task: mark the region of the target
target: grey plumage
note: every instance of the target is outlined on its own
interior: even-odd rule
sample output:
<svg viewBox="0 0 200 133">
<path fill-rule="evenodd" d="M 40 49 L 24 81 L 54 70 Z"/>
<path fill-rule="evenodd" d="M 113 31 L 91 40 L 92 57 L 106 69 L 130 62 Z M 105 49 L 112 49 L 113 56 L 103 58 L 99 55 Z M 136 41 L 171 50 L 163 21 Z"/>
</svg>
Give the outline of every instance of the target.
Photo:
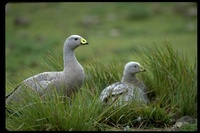
<svg viewBox="0 0 200 133">
<path fill-rule="evenodd" d="M 25 87 L 30 88 L 41 96 L 45 94 L 44 93 L 48 91 L 48 92 L 52 91 L 51 89 L 55 87 L 57 90 L 63 93 L 67 96 L 70 96 L 71 94 L 76 92 L 82 85 L 84 81 L 85 75 L 84 70 L 80 63 L 78 62 L 74 53 L 74 51 L 78 46 L 88 44 L 88 43 L 85 39 L 78 35 L 71 35 L 71 36 L 67 38 L 64 44 L 63 51 L 64 68 L 63 71 L 45 72 L 35 75 L 26 79 L 20 84 L 16 87 L 14 91 L 8 96 L 6 100 L 6 104 L 10 102 L 12 100 L 18 100 L 18 97 L 22 91 L 22 86 Z"/>
<path fill-rule="evenodd" d="M 120 104 L 123 102 L 138 101 L 139 101 L 142 103 L 146 104 L 150 101 L 149 100 L 146 94 L 147 90 L 147 88 L 145 84 L 140 80 L 139 81 L 136 77 L 136 74 L 146 70 L 137 62 L 129 62 L 125 65 L 123 75 L 121 82 L 117 82 L 112 84 L 108 86 L 101 92 L 100 96 L 100 100 L 108 104 L 112 104 L 114 101 L 119 100 Z"/>
</svg>

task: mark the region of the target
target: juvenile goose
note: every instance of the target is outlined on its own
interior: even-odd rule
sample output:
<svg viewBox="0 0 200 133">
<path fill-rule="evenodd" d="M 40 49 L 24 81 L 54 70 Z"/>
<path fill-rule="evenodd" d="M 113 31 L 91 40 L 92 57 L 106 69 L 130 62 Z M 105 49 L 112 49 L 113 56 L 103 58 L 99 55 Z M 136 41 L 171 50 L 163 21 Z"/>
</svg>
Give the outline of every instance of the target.
<svg viewBox="0 0 200 133">
<path fill-rule="evenodd" d="M 64 67 L 63 71 L 43 72 L 28 78 L 23 81 L 16 87 L 14 91 L 7 96 L 6 97 L 6 104 L 10 102 L 12 100 L 16 101 L 19 100 L 19 96 L 21 91 L 22 91 L 22 85 L 24 89 L 24 86 L 30 88 L 41 96 L 45 94 L 44 93 L 48 91 L 49 92 L 52 88 L 56 88 L 57 90 L 58 91 L 63 92 L 66 96 L 70 96 L 71 94 L 76 92 L 82 85 L 84 81 L 85 75 L 84 70 L 80 63 L 78 62 L 74 53 L 74 51 L 78 46 L 88 44 L 88 43 L 85 39 L 78 35 L 72 35 L 68 37 L 64 43 L 63 52 Z"/>
<path fill-rule="evenodd" d="M 111 104 L 118 99 L 119 99 L 120 105 L 122 102 L 139 101 L 142 103 L 146 104 L 150 101 L 149 100 L 146 95 L 147 88 L 144 83 L 136 78 L 136 75 L 137 73 L 145 71 L 145 69 L 137 62 L 135 62 L 131 61 L 126 64 L 124 68 L 123 76 L 121 80 L 121 82 L 117 82 L 112 84 L 108 86 L 101 92 L 100 96 L 100 100 L 103 102 L 104 102 L 109 105 Z"/>
</svg>

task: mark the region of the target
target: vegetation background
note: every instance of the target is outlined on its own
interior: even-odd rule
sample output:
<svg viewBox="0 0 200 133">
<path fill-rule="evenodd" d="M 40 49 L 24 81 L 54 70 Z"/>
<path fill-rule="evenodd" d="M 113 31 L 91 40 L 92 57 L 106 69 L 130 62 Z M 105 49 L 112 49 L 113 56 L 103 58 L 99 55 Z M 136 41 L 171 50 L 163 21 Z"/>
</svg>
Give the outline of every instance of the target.
<svg viewBox="0 0 200 133">
<path fill-rule="evenodd" d="M 73 34 L 78 34 L 85 38 L 89 43 L 89 45 L 76 49 L 76 54 L 77 58 L 84 68 L 88 69 L 92 63 L 110 64 L 114 62 L 114 66 L 119 70 L 115 75 L 121 76 L 124 64 L 131 60 L 139 61 L 142 64 L 141 56 L 145 56 L 152 53 L 145 53 L 138 49 L 141 47 L 149 47 L 153 48 L 155 45 L 159 48 L 165 48 L 165 41 L 169 42 L 181 55 L 186 55 L 188 58 L 188 65 L 192 65 L 196 62 L 197 52 L 197 4 L 191 2 L 185 3 L 187 2 L 144 2 L 146 3 L 133 2 L 76 2 L 40 3 L 8 3 L 5 7 L 5 16 L 6 54 L 6 95 L 9 94 L 18 83 L 32 75 L 49 70 L 55 71 L 58 70 L 62 70 L 63 65 L 62 60 L 63 44 L 66 38 Z M 105 87 L 106 83 L 102 83 L 101 87 Z M 48 63 L 52 61 L 52 66 Z M 59 63 L 56 62 L 59 57 Z M 95 67 L 98 68 L 99 64 Z"/>
</svg>

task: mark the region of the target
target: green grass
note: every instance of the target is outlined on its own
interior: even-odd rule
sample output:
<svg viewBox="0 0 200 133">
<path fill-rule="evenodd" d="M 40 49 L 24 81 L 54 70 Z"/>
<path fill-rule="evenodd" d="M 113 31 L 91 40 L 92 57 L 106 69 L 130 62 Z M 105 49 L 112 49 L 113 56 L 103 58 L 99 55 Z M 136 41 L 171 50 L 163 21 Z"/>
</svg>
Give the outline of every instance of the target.
<svg viewBox="0 0 200 133">
<path fill-rule="evenodd" d="M 191 116 L 196 116 L 197 106 L 196 108 L 197 96 L 196 94 L 197 90 L 197 85 L 196 64 L 192 65 L 190 65 L 188 61 L 187 56 L 183 55 L 180 54 L 177 50 L 173 50 L 172 46 L 169 45 L 169 42 L 165 42 L 166 46 L 162 49 L 158 49 L 158 47 L 154 47 L 144 52 L 145 55 L 144 62 L 146 62 L 145 66 L 147 66 L 149 70 L 149 74 L 144 76 L 150 81 L 146 81 L 151 84 L 152 91 L 153 89 L 155 93 L 155 97 L 161 100 L 160 104 L 163 106 L 166 106 L 171 104 L 179 109 L 180 116 L 182 116 L 188 114 Z M 150 56 L 146 54 L 151 53 L 151 56 Z M 162 102 L 162 100 L 164 101 L 166 102 Z"/>
<path fill-rule="evenodd" d="M 197 131 L 197 122 L 193 124 L 187 124 L 180 128 L 180 131 Z"/>
<path fill-rule="evenodd" d="M 183 4 L 177 3 L 141 3 L 137 2 L 123 3 L 117 3 L 113 2 L 109 3 L 92 3 L 88 2 L 84 3 L 72 3 L 68 2 L 64 3 L 7 3 L 7 11 L 5 17 L 6 23 L 5 27 L 6 43 L 6 78 L 10 79 L 10 77 L 19 77 L 18 73 L 24 77 L 29 76 L 25 70 L 24 66 L 28 67 L 36 71 L 44 71 L 41 66 L 40 62 L 44 59 L 48 51 L 57 51 L 58 53 L 62 53 L 63 44 L 66 38 L 67 37 L 72 34 L 79 34 L 86 38 L 91 45 L 81 50 L 77 50 L 77 55 L 82 63 L 87 63 L 87 59 L 92 59 L 89 57 L 97 58 L 103 60 L 107 59 L 111 55 L 108 53 L 119 54 L 118 58 L 128 57 L 130 53 L 129 49 L 134 45 L 138 43 L 142 44 L 147 42 L 148 40 L 161 42 L 165 36 L 167 38 L 177 47 L 181 47 L 184 53 L 188 53 L 188 58 L 191 59 L 195 58 L 197 54 L 197 17 L 185 16 L 184 12 L 187 12 L 191 8 L 196 9 L 196 3 L 190 3 Z M 27 26 L 20 24 L 15 24 L 16 19 L 20 17 L 24 18 L 28 20 Z M 184 8 L 183 12 L 176 11 L 177 8 Z M 17 84 L 20 80 L 12 82 Z M 89 23 L 84 21 L 90 19 Z M 77 6 L 79 10 L 75 10 Z"/>
<path fill-rule="evenodd" d="M 169 43 L 165 41 L 165 47 L 161 49 L 155 46 L 153 47 L 149 47 L 137 48 L 144 52 L 143 56 L 138 57 L 138 60 L 142 60 L 147 72 L 139 75 L 145 82 L 149 89 L 149 93 L 148 95 L 151 101 L 147 106 L 139 106 L 135 103 L 126 104 L 116 107 L 112 105 L 110 106 L 106 106 L 100 103 L 98 96 L 104 87 L 109 84 L 120 80 L 122 75 L 123 65 L 117 65 L 117 60 L 106 64 L 96 61 L 91 61 L 91 64 L 85 68 L 87 76 L 84 86 L 79 91 L 72 99 L 64 102 L 62 94 L 55 92 L 51 95 L 47 95 L 47 99 L 43 100 L 35 94 L 30 92 L 30 90 L 25 91 L 26 94 L 22 96 L 22 102 L 13 104 L 10 108 L 15 112 L 12 114 L 7 114 L 6 121 L 6 128 L 9 130 L 32 130 L 75 131 L 73 130 L 89 131 L 100 130 L 100 131 L 116 129 L 122 130 L 128 125 L 130 129 L 135 128 L 146 129 L 171 127 L 174 123 L 176 118 L 186 115 L 196 118 L 197 116 L 196 104 L 197 100 L 197 81 L 195 73 L 196 69 L 192 66 L 190 66 L 186 56 L 182 56 L 180 53 L 173 49 Z M 49 56 L 54 60 L 61 61 L 62 59 L 58 56 Z M 46 60 L 45 64 L 53 64 L 52 60 Z M 55 61 L 53 67 L 57 68 L 61 67 Z M 140 116 L 140 120 L 136 120 L 139 118 Z"/>
<path fill-rule="evenodd" d="M 86 80 L 84 85 L 78 94 L 73 98 L 71 107 L 63 103 L 61 98 L 55 97 L 51 100 L 43 101 L 35 95 L 27 93 L 25 97 L 30 103 L 25 100 L 20 104 L 13 106 L 14 110 L 24 112 L 20 117 L 11 116 L 6 118 L 6 128 L 9 130 L 107 130 L 122 130 L 127 126 L 145 130 L 163 127 L 169 127 L 174 123 L 174 119 L 184 115 L 188 115 L 196 118 L 197 114 L 196 104 L 197 100 L 197 67 L 196 63 L 197 53 L 197 16 L 188 15 L 191 9 L 197 9 L 197 3 L 170 3 L 166 2 L 154 3 L 155 2 L 147 3 L 134 2 L 126 3 L 122 2 L 98 3 L 93 2 L 79 3 L 67 2 L 65 3 L 7 3 L 6 8 L 5 21 L 6 25 L 5 29 L 6 73 L 6 95 L 10 93 L 21 81 L 35 74 L 46 71 L 58 71 L 63 70 L 62 50 L 65 39 L 72 34 L 78 34 L 84 37 L 89 42 L 89 46 L 80 47 L 75 51 L 77 58 L 84 68 L 86 73 Z M 148 71 L 137 75 L 144 80 L 150 90 L 148 95 L 151 100 L 151 104 L 146 107 L 138 107 L 133 104 L 123 106 L 118 108 L 108 107 L 103 107 L 98 101 L 98 97 L 103 88 L 108 85 L 121 79 L 124 66 L 130 60 L 139 61 Z M 25 18 L 27 25 L 15 23 L 16 19 L 20 17 Z M 141 117 L 141 122 L 137 121 L 137 117 Z M 79 117 L 81 118 L 78 122 Z"/>
</svg>

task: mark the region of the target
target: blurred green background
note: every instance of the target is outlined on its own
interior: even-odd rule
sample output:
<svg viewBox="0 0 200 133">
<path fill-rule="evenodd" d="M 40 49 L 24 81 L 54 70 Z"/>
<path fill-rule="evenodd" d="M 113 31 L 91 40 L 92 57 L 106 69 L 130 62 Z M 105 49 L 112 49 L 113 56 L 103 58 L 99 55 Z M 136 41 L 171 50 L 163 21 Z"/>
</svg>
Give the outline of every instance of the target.
<svg viewBox="0 0 200 133">
<path fill-rule="evenodd" d="M 40 72 L 47 71 L 42 64 L 47 59 L 49 54 L 53 53 L 57 53 L 62 56 L 64 42 L 67 37 L 73 34 L 78 34 L 85 38 L 90 44 L 86 46 L 79 47 L 76 51 L 77 58 L 84 68 L 92 60 L 99 60 L 106 63 L 114 59 L 119 59 L 119 64 L 124 64 L 131 60 L 137 60 L 137 56 L 144 53 L 138 53 L 135 47 L 148 46 L 155 44 L 162 47 L 165 40 L 169 41 L 175 48 L 185 55 L 187 54 L 188 58 L 191 63 L 195 62 L 197 55 L 197 3 L 175 2 L 170 3 L 160 2 L 141 3 L 135 2 L 73 2 L 43 3 L 8 3 L 5 7 L 5 17 L 6 53 L 6 93 L 10 93 L 11 89 L 24 79 Z"/>
</svg>

